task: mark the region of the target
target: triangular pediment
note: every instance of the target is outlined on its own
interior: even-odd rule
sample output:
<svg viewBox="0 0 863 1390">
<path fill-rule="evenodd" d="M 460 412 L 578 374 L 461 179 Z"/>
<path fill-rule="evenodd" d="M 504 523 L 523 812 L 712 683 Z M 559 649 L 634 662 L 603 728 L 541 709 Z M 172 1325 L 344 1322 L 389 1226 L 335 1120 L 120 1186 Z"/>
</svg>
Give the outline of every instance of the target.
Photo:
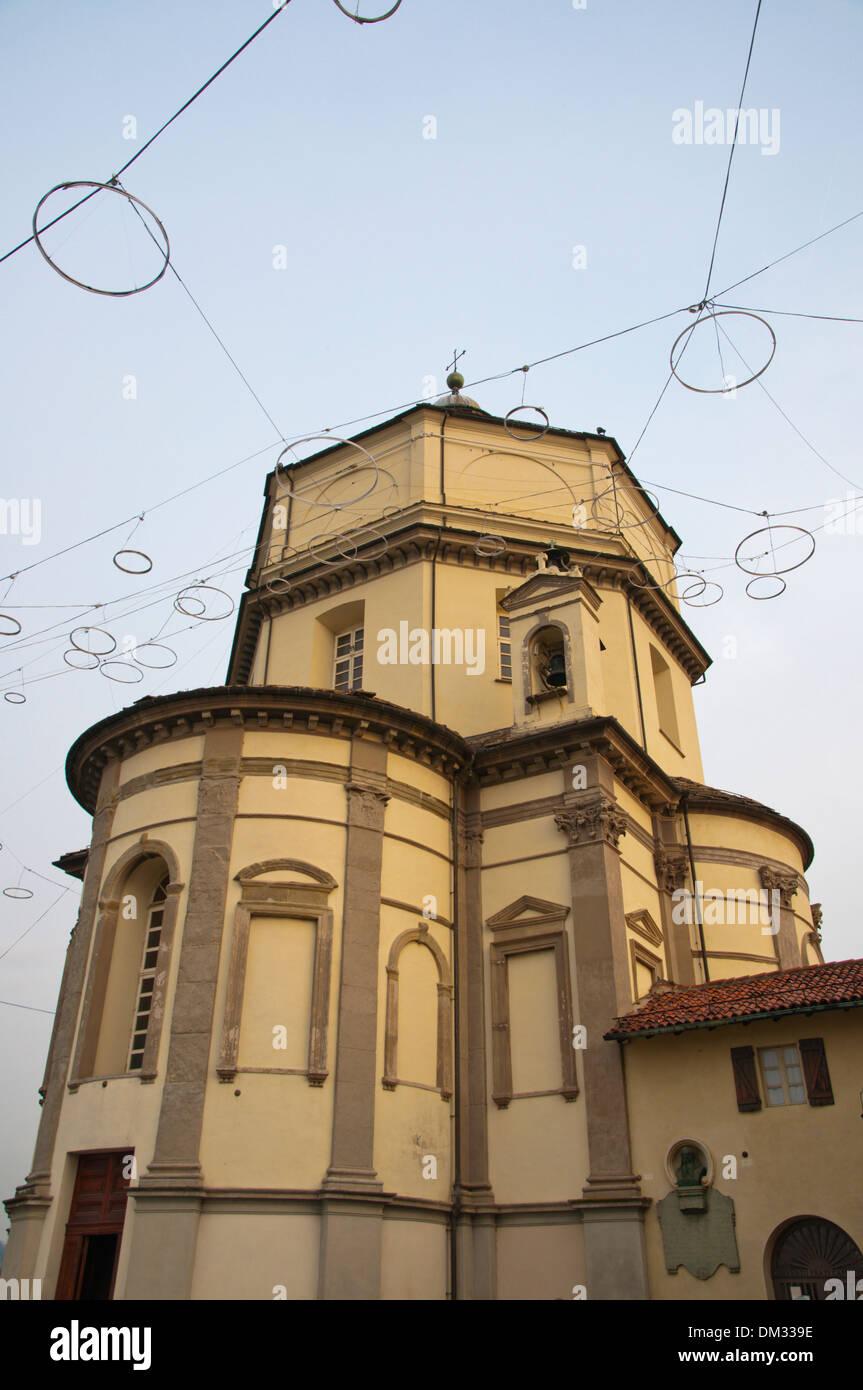
<svg viewBox="0 0 863 1390">
<path fill-rule="evenodd" d="M 544 925 L 553 922 L 562 924 L 570 910 L 568 906 L 541 899 L 528 895 L 523 895 L 511 904 L 497 912 L 487 919 L 487 926 L 492 930 L 496 930 L 526 926 Z"/>
<path fill-rule="evenodd" d="M 653 945 L 658 946 L 662 944 L 663 938 L 661 931 L 647 910 L 643 909 L 626 914 L 626 922 L 631 930 Z"/>
<path fill-rule="evenodd" d="M 596 607 L 601 601 L 600 597 L 584 577 L 580 569 L 576 568 L 567 574 L 557 574 L 546 571 L 540 571 L 508 593 L 501 601 L 500 605 L 507 613 L 522 609 L 541 608 L 550 601 L 558 601 L 572 595 L 582 594 Z"/>
</svg>

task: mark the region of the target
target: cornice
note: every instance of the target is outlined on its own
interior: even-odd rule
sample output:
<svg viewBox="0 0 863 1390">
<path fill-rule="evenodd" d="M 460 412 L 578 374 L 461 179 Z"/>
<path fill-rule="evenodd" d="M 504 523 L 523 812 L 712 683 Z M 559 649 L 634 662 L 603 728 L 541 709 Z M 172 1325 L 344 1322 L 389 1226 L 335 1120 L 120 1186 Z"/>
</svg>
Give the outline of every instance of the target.
<svg viewBox="0 0 863 1390">
<path fill-rule="evenodd" d="M 498 555 L 478 555 L 475 550 L 476 538 L 489 528 L 488 513 L 423 501 L 408 509 L 451 518 L 457 513 L 459 522 L 440 525 L 417 516 L 406 524 L 402 517 L 379 522 L 375 529 L 387 537 L 387 550 L 380 556 L 380 539 L 372 537 L 352 559 L 326 565 L 310 557 L 277 562 L 260 568 L 261 585 L 279 578 L 289 578 L 292 587 L 285 594 L 268 594 L 264 588 L 247 591 L 241 598 L 228 678 L 238 683 L 248 679 L 262 621 L 299 608 L 323 598 L 347 594 L 359 585 L 425 560 L 483 570 L 515 578 L 517 586 L 538 575 L 536 560 L 542 549 L 540 541 L 506 536 L 507 550 Z M 622 591 L 661 642 L 679 662 L 692 683 L 701 678 L 712 660 L 663 590 L 633 588 L 629 581 L 637 576 L 649 583 L 652 577 L 632 555 L 583 552 L 575 535 L 569 547 L 589 591 L 611 589 Z M 509 524 L 515 531 L 538 523 L 526 517 L 494 515 L 494 530 L 505 534 Z"/>
<path fill-rule="evenodd" d="M 114 758 L 125 758 L 154 745 L 221 727 L 272 728 L 322 733 L 332 737 L 372 737 L 408 758 L 454 776 L 464 772 L 474 758 L 468 744 L 458 734 L 424 716 L 365 693 L 282 686 L 223 686 L 143 699 L 127 709 L 98 722 L 77 739 L 65 760 L 67 782 L 74 797 L 90 814 L 94 813 L 102 769 Z"/>
</svg>

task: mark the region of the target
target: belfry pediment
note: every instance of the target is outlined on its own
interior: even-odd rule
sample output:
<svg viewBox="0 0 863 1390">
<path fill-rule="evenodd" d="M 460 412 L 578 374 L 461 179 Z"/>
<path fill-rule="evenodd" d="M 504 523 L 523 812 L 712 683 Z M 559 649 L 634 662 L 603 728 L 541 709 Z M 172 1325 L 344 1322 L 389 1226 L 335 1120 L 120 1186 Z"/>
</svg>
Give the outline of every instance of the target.
<svg viewBox="0 0 863 1390">
<path fill-rule="evenodd" d="M 566 573 L 540 571 L 515 588 L 501 600 L 500 606 L 508 613 L 527 608 L 541 608 L 549 602 L 558 601 L 575 596 L 583 596 L 597 609 L 602 601 L 598 593 L 585 578 L 581 570 L 576 567 Z"/>
</svg>

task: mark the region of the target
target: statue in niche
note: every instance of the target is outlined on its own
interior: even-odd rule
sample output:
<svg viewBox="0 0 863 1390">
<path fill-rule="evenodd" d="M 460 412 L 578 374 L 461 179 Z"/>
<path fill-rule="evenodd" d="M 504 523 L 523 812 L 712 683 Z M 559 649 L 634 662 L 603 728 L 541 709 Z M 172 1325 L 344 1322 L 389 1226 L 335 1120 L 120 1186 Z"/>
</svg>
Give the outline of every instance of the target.
<svg viewBox="0 0 863 1390">
<path fill-rule="evenodd" d="M 684 1146 L 680 1151 L 678 1156 L 677 1177 L 677 1188 L 700 1187 L 708 1171 L 704 1163 L 701 1151 L 693 1146 Z"/>
</svg>

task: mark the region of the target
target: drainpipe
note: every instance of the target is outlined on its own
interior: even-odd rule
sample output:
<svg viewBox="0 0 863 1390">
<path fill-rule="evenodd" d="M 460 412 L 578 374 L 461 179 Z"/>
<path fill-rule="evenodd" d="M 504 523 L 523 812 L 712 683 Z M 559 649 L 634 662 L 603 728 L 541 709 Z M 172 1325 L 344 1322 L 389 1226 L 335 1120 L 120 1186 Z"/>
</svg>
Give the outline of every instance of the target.
<svg viewBox="0 0 863 1390">
<path fill-rule="evenodd" d="M 458 1255 L 457 1244 L 458 1222 L 461 1206 L 461 1111 L 459 985 L 459 943 L 460 921 L 459 896 L 459 851 L 458 818 L 459 803 L 458 774 L 453 775 L 452 798 L 452 823 L 451 827 L 453 876 L 452 900 L 453 964 L 452 973 L 453 987 L 453 1130 L 452 1197 L 450 1224 L 450 1297 L 452 1301 L 458 1301 Z"/>
<path fill-rule="evenodd" d="M 688 813 L 688 792 L 685 792 L 681 801 L 681 809 L 684 823 L 693 892 L 700 945 L 701 956 L 705 983 L 710 981 L 700 899 L 698 892 L 691 834 Z"/>
</svg>

